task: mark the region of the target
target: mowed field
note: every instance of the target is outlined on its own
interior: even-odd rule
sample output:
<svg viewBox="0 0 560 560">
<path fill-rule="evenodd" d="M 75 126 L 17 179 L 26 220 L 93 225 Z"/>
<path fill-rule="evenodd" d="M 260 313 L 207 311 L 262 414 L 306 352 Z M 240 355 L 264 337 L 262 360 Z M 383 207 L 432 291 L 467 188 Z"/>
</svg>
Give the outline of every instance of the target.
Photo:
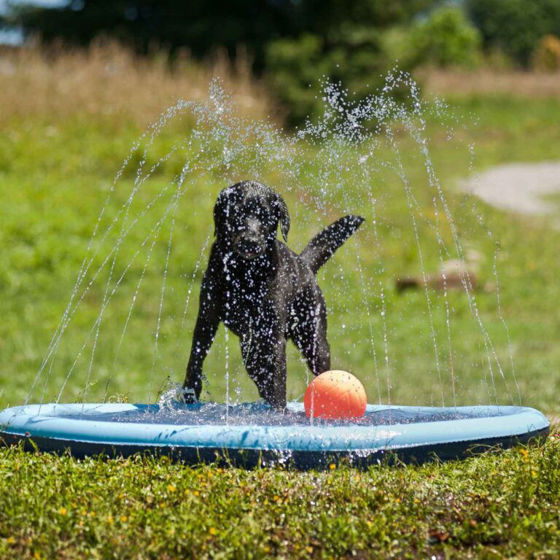
<svg viewBox="0 0 560 560">
<path fill-rule="evenodd" d="M 409 404 L 523 403 L 556 415 L 560 386 L 559 317 L 553 306 L 560 296 L 557 215 L 536 218 L 499 212 L 458 191 L 458 179 L 505 161 L 554 161 L 560 144 L 560 100 L 490 92 L 447 95 L 449 110 L 425 110 L 427 158 L 404 126 L 394 125 L 396 145 L 380 135 L 368 149 L 379 162 L 369 176 L 354 167 L 357 147 L 326 148 L 319 143 L 294 145 L 301 185 L 292 185 L 282 163 L 263 164 L 256 131 L 243 139 L 247 147 L 224 168 L 224 143 L 216 133 L 211 153 L 200 154 L 203 142 L 187 141 L 198 128 L 189 115 L 174 118 L 151 139 L 149 125 L 179 97 L 205 99 L 211 74 L 220 74 L 240 113 L 253 124 L 258 118 L 274 123 L 280 114 L 258 83 L 218 61 L 212 71 L 189 64 L 170 73 L 160 63 L 143 61 L 114 46 L 99 46 L 87 53 L 69 53 L 44 59 L 36 52 L 3 56 L 0 67 L 6 87 L 0 94 L 0 224 L 1 267 L 0 272 L 0 406 L 15 406 L 29 399 L 152 401 L 171 384 L 182 381 L 197 307 L 198 290 L 212 233 L 212 205 L 219 190 L 234 180 L 257 178 L 282 191 L 292 214 L 289 246 L 300 250 L 315 232 L 343 213 L 361 213 L 367 223 L 322 270 L 319 280 L 327 298 L 333 365 L 354 372 L 365 384 L 370 401 Z M 554 557 L 560 546 L 558 527 L 558 440 L 552 436 L 542 449 L 520 449 L 458 463 L 417 467 L 379 467 L 363 472 L 344 467 L 321 473 L 183 467 L 147 458 L 124 461 L 83 461 L 1 450 L 0 556 L 5 557 L 84 557 L 226 556 L 251 557 L 416 555 Z M 253 400 L 258 396 L 242 367 L 235 337 L 221 330 L 206 364 L 206 399 Z M 457 257 L 454 230 L 465 253 L 478 263 L 478 288 L 468 295 L 462 291 L 413 290 L 398 294 L 394 282 L 401 276 L 419 276 L 435 274 L 443 262 Z M 80 302 L 59 345 L 55 360 L 40 368 L 68 303 L 84 258 L 93 263 L 77 297 Z M 309 376 L 293 348 L 289 349 L 289 399 L 301 399 Z M 173 206 L 174 182 L 187 161 L 199 161 L 179 202 Z M 153 167 L 123 219 L 123 210 L 141 172 Z M 432 162 L 440 194 L 425 169 Z M 341 156 L 336 165 L 323 163 L 332 153 Z M 132 226 L 122 244 L 118 233 Z M 170 207 L 169 220 L 155 226 Z"/>
</svg>

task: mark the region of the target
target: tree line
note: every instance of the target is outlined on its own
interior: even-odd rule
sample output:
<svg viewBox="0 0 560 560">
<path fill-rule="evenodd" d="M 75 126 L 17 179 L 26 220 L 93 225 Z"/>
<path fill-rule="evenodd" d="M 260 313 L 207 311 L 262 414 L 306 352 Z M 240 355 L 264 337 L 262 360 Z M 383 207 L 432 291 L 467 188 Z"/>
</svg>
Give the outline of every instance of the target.
<svg viewBox="0 0 560 560">
<path fill-rule="evenodd" d="M 226 51 L 232 60 L 242 52 L 250 57 L 254 74 L 265 77 L 280 101 L 288 108 L 290 121 L 297 122 L 313 110 L 316 94 L 314 87 L 322 77 L 341 82 L 357 96 L 378 83 L 381 75 L 398 61 L 399 68 L 411 70 L 420 65 L 472 67 L 498 59 L 502 64 L 525 68 L 535 66 L 556 70 L 560 68 L 560 0 L 467 0 L 451 2 L 440 0 L 277 0 L 182 0 L 74 0 L 58 7 L 44 7 L 28 4 L 12 4 L 12 10 L 2 18 L 7 22 L 21 24 L 27 33 L 39 34 L 43 41 L 63 40 L 73 44 L 86 45 L 100 35 L 115 38 L 131 46 L 140 53 L 147 53 L 155 45 L 166 48 L 172 58 L 179 50 L 187 50 L 196 59 L 203 59 L 219 49 Z"/>
</svg>

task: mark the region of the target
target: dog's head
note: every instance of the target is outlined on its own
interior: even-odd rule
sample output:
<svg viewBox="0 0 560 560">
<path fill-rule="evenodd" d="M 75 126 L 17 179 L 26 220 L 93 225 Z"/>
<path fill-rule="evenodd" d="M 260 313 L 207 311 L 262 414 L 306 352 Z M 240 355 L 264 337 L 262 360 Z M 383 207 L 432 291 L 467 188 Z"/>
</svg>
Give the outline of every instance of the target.
<svg viewBox="0 0 560 560">
<path fill-rule="evenodd" d="M 214 208 L 215 235 L 220 242 L 243 258 L 250 259 L 263 255 L 270 244 L 276 239 L 278 224 L 280 224 L 283 237 L 286 242 L 290 224 L 290 220 L 286 204 L 280 195 L 265 185 L 252 181 L 245 181 L 223 189 L 220 193 Z"/>
</svg>

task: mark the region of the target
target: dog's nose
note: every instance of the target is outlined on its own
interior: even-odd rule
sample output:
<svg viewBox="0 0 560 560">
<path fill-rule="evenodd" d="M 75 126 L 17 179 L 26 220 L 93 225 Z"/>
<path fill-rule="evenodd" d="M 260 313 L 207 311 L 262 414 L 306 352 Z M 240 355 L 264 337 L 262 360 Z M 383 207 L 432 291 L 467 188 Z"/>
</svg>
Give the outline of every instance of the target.
<svg viewBox="0 0 560 560">
<path fill-rule="evenodd" d="M 248 258 L 256 256 L 260 254 L 262 250 L 261 244 L 256 240 L 247 237 L 243 237 L 237 241 L 236 246 L 237 252 L 243 256 Z"/>
<path fill-rule="evenodd" d="M 236 252 L 244 258 L 249 259 L 259 256 L 263 251 L 263 246 L 261 240 L 254 237 L 250 235 L 241 235 L 236 238 L 233 244 Z"/>
</svg>

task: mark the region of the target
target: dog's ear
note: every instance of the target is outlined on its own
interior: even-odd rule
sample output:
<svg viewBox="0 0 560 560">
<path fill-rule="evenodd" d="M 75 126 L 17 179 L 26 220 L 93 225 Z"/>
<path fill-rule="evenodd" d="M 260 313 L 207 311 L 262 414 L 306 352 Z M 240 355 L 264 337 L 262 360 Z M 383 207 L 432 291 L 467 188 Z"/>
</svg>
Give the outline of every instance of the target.
<svg viewBox="0 0 560 560">
<path fill-rule="evenodd" d="M 222 230 L 223 225 L 227 218 L 227 214 L 231 211 L 230 205 L 232 196 L 234 192 L 231 186 L 222 190 L 219 194 L 215 204 L 213 212 L 215 229 L 214 230 L 214 234 L 217 238 L 218 232 Z"/>
<path fill-rule="evenodd" d="M 285 202 L 279 194 L 275 193 L 275 199 L 273 205 L 275 209 L 277 214 L 277 218 L 280 222 L 281 226 L 281 230 L 284 241 L 287 241 L 287 238 L 290 227 L 290 219 L 287 206 Z"/>
</svg>

